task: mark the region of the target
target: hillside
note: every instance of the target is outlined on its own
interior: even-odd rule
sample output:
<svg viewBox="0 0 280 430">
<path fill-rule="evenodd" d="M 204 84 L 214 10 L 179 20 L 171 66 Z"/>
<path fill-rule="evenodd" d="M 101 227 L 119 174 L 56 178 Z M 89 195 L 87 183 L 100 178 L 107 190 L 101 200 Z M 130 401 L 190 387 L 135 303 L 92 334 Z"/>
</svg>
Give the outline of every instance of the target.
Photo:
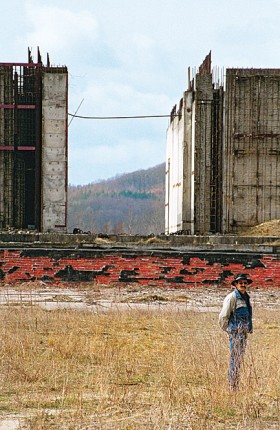
<svg viewBox="0 0 280 430">
<path fill-rule="evenodd" d="M 120 175 L 110 179 L 82 186 L 74 186 L 70 185 L 68 191 L 68 231 L 72 232 L 74 228 L 79 228 L 85 232 L 89 231 L 93 233 L 118 234 L 124 233 L 145 235 L 152 234 L 158 234 L 164 232 L 164 200 L 165 164 L 163 163 L 152 168 L 131 173 Z"/>
</svg>

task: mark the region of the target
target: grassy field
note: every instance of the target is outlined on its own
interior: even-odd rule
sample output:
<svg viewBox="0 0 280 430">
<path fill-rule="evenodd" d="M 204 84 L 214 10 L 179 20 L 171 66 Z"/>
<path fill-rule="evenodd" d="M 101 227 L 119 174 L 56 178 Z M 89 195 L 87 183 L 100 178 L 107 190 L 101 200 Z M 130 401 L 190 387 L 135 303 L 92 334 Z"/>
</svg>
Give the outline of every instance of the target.
<svg viewBox="0 0 280 430">
<path fill-rule="evenodd" d="M 112 311 L 105 313 L 78 312 L 71 310 L 46 311 L 36 306 L 24 307 L 1 307 L 0 350 L 0 422 L 8 417 L 19 417 L 22 429 L 138 429 L 189 429 L 193 430 L 216 429 L 280 429 L 280 311 L 257 309 L 255 313 L 254 334 L 250 336 L 239 390 L 235 395 L 229 392 L 227 386 L 228 344 L 226 335 L 217 326 L 217 313 L 210 312 L 174 311 L 133 310 L 124 312 Z"/>
</svg>

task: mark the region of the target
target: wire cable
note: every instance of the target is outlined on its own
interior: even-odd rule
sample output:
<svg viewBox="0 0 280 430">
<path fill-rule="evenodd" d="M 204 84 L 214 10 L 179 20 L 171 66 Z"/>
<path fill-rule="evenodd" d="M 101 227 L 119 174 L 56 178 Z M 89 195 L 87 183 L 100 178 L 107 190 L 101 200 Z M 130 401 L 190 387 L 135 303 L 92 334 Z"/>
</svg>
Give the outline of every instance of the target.
<svg viewBox="0 0 280 430">
<path fill-rule="evenodd" d="M 156 118 L 168 118 L 171 116 L 169 115 L 148 115 L 128 116 L 83 116 L 70 113 L 67 114 L 72 117 L 84 119 L 101 120 L 113 120 L 118 119 L 116 120 L 123 119 L 137 119 Z M 173 115 L 176 116 L 178 115 Z"/>
<path fill-rule="evenodd" d="M 72 117 L 68 125 L 68 127 L 69 127 L 73 120 L 77 115 L 76 115 L 82 104 L 84 100 L 84 98 L 83 98 L 78 107 L 76 110 L 74 115 L 72 115 Z"/>
</svg>

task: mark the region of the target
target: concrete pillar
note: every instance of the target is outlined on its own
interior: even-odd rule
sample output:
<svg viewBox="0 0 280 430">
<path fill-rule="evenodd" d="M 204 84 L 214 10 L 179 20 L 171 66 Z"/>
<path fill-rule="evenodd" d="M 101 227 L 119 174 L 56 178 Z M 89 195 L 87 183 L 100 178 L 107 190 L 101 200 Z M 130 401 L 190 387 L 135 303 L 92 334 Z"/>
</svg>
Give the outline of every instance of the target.
<svg viewBox="0 0 280 430">
<path fill-rule="evenodd" d="M 56 231 L 66 231 L 67 197 L 67 93 L 68 89 L 67 76 L 67 71 L 60 68 L 56 69 L 53 68 L 44 70 L 42 78 L 42 212 L 41 223 L 43 232 Z"/>
</svg>

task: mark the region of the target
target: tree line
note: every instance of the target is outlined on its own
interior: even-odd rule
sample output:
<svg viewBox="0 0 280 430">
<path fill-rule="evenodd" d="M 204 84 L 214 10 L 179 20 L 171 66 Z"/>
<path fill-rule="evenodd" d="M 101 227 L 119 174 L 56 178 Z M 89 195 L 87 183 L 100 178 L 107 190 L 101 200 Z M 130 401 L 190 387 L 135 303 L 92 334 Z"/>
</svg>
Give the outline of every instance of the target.
<svg viewBox="0 0 280 430">
<path fill-rule="evenodd" d="M 84 232 L 90 232 L 94 234 L 137 234 L 141 235 L 158 234 L 164 232 L 164 199 L 165 177 L 165 164 L 163 163 L 149 169 L 136 171 L 131 173 L 119 175 L 113 178 L 106 180 L 81 186 L 76 186 L 70 185 L 68 189 L 68 232 L 72 232 L 74 228 L 78 228 Z"/>
</svg>

